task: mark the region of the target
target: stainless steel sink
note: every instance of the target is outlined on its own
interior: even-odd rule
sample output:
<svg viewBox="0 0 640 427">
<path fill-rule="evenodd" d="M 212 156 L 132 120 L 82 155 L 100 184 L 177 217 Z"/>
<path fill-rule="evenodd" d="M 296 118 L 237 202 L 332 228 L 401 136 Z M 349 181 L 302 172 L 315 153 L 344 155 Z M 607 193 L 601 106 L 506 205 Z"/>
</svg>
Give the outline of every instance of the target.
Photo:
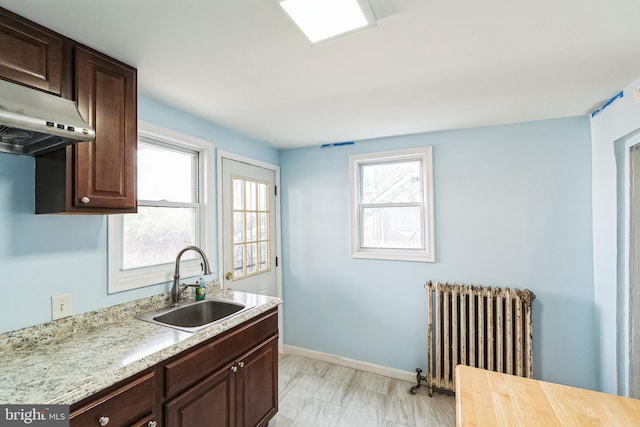
<svg viewBox="0 0 640 427">
<path fill-rule="evenodd" d="M 137 316 L 138 319 L 175 328 L 189 332 L 194 332 L 207 327 L 213 324 L 238 314 L 253 307 L 238 303 L 224 300 L 214 299 L 208 299 L 203 301 L 187 304 L 177 307 L 173 307 L 156 310 Z"/>
</svg>

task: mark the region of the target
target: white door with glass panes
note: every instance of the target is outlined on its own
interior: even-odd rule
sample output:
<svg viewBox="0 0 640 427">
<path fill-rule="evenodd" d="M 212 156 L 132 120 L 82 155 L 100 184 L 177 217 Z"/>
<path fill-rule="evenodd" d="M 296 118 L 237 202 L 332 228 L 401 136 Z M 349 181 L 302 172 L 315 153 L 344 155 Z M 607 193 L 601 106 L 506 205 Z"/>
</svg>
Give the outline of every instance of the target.
<svg viewBox="0 0 640 427">
<path fill-rule="evenodd" d="M 220 277 L 225 288 L 264 295 L 277 296 L 276 262 L 276 205 L 275 172 L 276 171 L 222 157 L 222 208 L 223 268 Z"/>
</svg>

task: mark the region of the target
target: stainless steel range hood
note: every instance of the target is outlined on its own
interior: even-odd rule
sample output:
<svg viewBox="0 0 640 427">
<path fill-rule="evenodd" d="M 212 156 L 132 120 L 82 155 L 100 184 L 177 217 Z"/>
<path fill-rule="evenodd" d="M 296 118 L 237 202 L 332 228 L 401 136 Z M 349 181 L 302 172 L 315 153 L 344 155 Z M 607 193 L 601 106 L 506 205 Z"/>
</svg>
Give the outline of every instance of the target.
<svg viewBox="0 0 640 427">
<path fill-rule="evenodd" d="M 0 80 L 0 152 L 35 156 L 77 142 L 94 140 L 95 132 L 82 118 L 75 103 L 69 100 L 2 80 Z"/>
</svg>

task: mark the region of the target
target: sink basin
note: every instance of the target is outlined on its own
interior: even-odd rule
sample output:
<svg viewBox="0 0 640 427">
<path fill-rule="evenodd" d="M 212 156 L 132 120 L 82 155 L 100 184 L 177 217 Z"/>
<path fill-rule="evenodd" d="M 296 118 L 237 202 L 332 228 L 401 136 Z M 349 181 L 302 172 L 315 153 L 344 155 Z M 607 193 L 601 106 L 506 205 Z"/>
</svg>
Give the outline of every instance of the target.
<svg viewBox="0 0 640 427">
<path fill-rule="evenodd" d="M 236 302 L 214 299 L 210 299 L 172 308 L 166 308 L 145 313 L 137 317 L 139 319 L 175 328 L 189 332 L 193 332 L 207 327 L 215 323 L 252 308 Z"/>
</svg>

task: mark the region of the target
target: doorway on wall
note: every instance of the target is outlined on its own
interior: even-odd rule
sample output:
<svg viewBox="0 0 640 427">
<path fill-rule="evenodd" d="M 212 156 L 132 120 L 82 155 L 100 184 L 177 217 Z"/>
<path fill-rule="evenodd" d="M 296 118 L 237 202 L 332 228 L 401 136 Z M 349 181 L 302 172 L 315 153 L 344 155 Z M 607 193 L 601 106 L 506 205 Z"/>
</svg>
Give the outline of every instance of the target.
<svg viewBox="0 0 640 427">
<path fill-rule="evenodd" d="M 628 176 L 629 188 L 628 193 L 629 197 L 628 208 L 628 270 L 627 279 L 628 287 L 627 291 L 628 335 L 628 375 L 629 397 L 640 398 L 640 137 L 635 137 L 630 141 L 628 154 L 629 162 Z"/>
<path fill-rule="evenodd" d="M 219 257 L 220 281 L 224 288 L 245 292 L 282 298 L 282 288 L 280 246 L 281 233 L 280 220 L 280 205 L 277 190 L 280 178 L 279 166 L 259 161 L 224 151 L 218 151 L 218 218 L 220 218 L 218 230 L 219 240 Z M 279 339 L 279 351 L 283 350 L 283 326 L 282 305 L 278 306 Z"/>
<path fill-rule="evenodd" d="M 273 296 L 278 296 L 277 289 L 276 271 L 278 266 L 276 244 L 276 199 L 275 170 L 224 157 L 222 161 L 222 266 L 222 279 L 224 287 L 240 291 Z"/>
</svg>

